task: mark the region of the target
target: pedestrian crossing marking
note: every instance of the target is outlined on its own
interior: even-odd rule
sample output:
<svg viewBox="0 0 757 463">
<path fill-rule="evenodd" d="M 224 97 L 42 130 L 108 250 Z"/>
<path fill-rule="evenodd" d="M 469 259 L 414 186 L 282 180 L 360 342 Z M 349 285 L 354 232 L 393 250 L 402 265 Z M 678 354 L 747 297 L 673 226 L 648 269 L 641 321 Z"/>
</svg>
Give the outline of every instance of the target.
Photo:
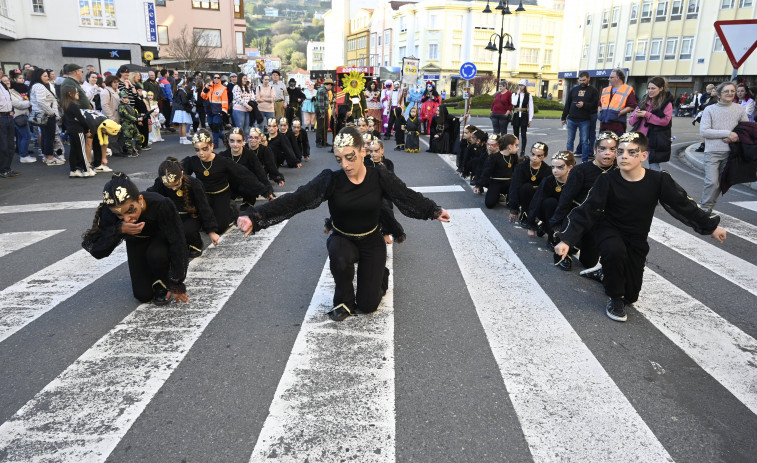
<svg viewBox="0 0 757 463">
<path fill-rule="evenodd" d="M 742 201 L 738 202 L 732 202 L 731 204 L 753 211 L 757 212 L 757 201 Z"/>
<path fill-rule="evenodd" d="M 452 219 L 444 228 L 494 355 L 533 457 L 535 461 L 552 461 L 558 454 L 561 459 L 583 461 L 626 461 L 630 456 L 639 461 L 672 461 L 671 457 L 601 365 L 480 208 L 449 210 Z M 623 439 L 612 439 L 613 430 L 622 429 Z"/>
<path fill-rule="evenodd" d="M 4 233 L 0 234 L 0 257 L 1 257 L 23 248 L 34 244 L 64 231 L 63 229 L 59 230 L 31 231 Z"/>
<path fill-rule="evenodd" d="M 105 460 L 182 360 L 213 318 L 217 315 L 287 222 L 283 222 L 259 233 L 246 240 L 240 232 L 222 236 L 222 245 L 208 249 L 203 258 L 195 259 L 190 263 L 187 279 L 189 302 L 181 305 L 157 306 L 151 303 L 141 305 L 95 344 L 0 427 L 0 455 L 9 462 L 50 461 L 84 462 Z"/>
<path fill-rule="evenodd" d="M 757 347 L 757 341 L 724 319 L 705 305 L 665 279 L 649 268 L 645 268 L 641 298 L 634 305 L 637 310 L 668 338 L 678 346 L 701 367 L 750 409 L 753 413 L 757 414 Z M 655 296 L 650 298 L 644 297 L 645 293 Z"/>
<path fill-rule="evenodd" d="M 69 256 L 0 291 L 0 342 L 6 339 L 98 279 L 126 261 L 125 246 L 121 245 L 115 249 L 111 255 L 103 259 L 95 260 L 86 250 L 80 250 Z"/>
<path fill-rule="evenodd" d="M 720 226 L 726 229 L 728 234 L 732 234 L 740 237 L 754 244 L 757 244 L 757 226 L 751 224 L 734 217 L 718 211 L 715 213 L 721 217 Z"/>
<path fill-rule="evenodd" d="M 701 239 L 684 232 L 680 229 L 654 217 L 649 237 L 684 256 L 697 262 L 698 264 L 755 295 L 757 295 L 757 266 L 725 251 Z"/>
<path fill-rule="evenodd" d="M 344 448 L 349 448 L 349 455 L 360 457 L 359 462 L 395 462 L 395 396 L 393 280 L 391 271 L 388 290 L 377 311 L 371 314 L 348 318 L 342 322 L 332 322 L 325 313 L 333 307 L 334 283 L 327 260 L 276 392 L 250 461 L 263 463 L 272 459 L 285 462 L 320 461 L 339 461 L 345 458 Z M 392 269 L 392 246 L 387 246 L 387 268 Z"/>
<path fill-rule="evenodd" d="M 8 206 L 4 206 L 0 207 L 0 214 L 28 213 L 31 212 L 44 212 L 68 210 L 83 209 L 95 209 L 102 203 L 99 201 L 68 201 L 70 202 L 46 203 L 31 204 Z"/>
</svg>

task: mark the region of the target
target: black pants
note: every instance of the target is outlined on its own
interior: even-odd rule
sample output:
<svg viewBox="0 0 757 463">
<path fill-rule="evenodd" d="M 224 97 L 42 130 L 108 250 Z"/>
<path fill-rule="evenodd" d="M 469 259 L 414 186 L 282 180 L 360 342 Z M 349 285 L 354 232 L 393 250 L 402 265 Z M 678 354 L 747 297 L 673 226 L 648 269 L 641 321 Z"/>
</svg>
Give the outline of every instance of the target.
<svg viewBox="0 0 757 463">
<path fill-rule="evenodd" d="M 335 282 L 335 291 L 333 301 L 334 307 L 343 303 L 352 310 L 358 310 L 364 313 L 374 312 L 378 307 L 381 299 L 386 292 L 388 280 L 388 272 L 386 268 L 386 245 L 381 234 L 378 230 L 370 235 L 361 239 L 351 239 L 333 232 L 326 242 L 330 261 L 330 269 Z M 354 267 L 357 262 L 357 292 L 353 289 Z"/>
<path fill-rule="evenodd" d="M 528 112 L 523 112 L 514 116 L 512 120 L 513 134 L 519 138 L 520 145 L 521 149 L 521 156 L 525 153 L 527 142 L 528 116 Z"/>
<path fill-rule="evenodd" d="M 559 201 L 555 198 L 550 197 L 543 200 L 539 206 L 536 212 L 537 216 L 532 218 L 536 224 L 535 219 L 537 218 L 541 219 L 544 224 L 544 229 L 547 230 L 548 228 L 548 221 L 553 215 L 556 209 Z"/>
<path fill-rule="evenodd" d="M 166 285 L 170 261 L 168 243 L 162 233 L 152 237 L 142 238 L 135 237 L 127 238 L 126 244 L 128 264 L 132 285 L 133 295 L 141 302 L 150 302 L 153 298 L 153 284 L 160 279 Z"/>
<path fill-rule="evenodd" d="M 0 172 L 10 170 L 11 165 L 14 155 L 13 149 L 15 136 L 14 122 L 12 116 L 9 115 L 5 116 L 0 116 Z M 27 156 L 27 153 L 20 153 L 21 156 Z M 46 154 L 44 150 L 42 154 Z M 51 149 L 50 154 L 53 153 Z"/>
<path fill-rule="evenodd" d="M 69 153 L 69 164 L 71 173 L 77 170 L 84 172 L 87 171 L 88 164 L 85 158 L 84 153 L 86 149 L 86 136 L 81 132 L 68 131 L 69 139 L 69 144 L 70 148 Z"/>
<path fill-rule="evenodd" d="M 142 136 L 141 147 L 144 148 L 148 147 L 149 143 L 149 134 L 150 130 L 149 121 L 149 117 L 147 117 L 142 121 L 142 125 L 137 125 L 138 131 Z"/>
<path fill-rule="evenodd" d="M 217 233 L 222 234 L 237 220 L 238 212 L 231 202 L 232 193 L 230 188 L 218 194 L 206 194 L 210 206 L 214 214 L 219 228 Z"/>
<path fill-rule="evenodd" d="M 201 224 L 199 219 L 189 214 L 182 214 L 179 215 L 182 219 L 182 224 L 186 242 L 190 249 L 194 249 L 201 252 L 203 248 L 203 243 L 200 234 Z"/>
<path fill-rule="evenodd" d="M 197 117 L 193 118 L 193 129 L 196 133 L 198 127 L 206 128 L 205 115 L 205 111 L 204 106 L 201 101 L 196 105 L 197 113 Z M 247 135 L 245 133 L 245 138 Z"/>
<path fill-rule="evenodd" d="M 328 134 L 328 122 L 326 117 L 322 116 L 317 118 L 316 139 L 316 144 L 320 146 L 327 144 Z"/>
<path fill-rule="evenodd" d="M 624 297 L 629 302 L 637 301 L 641 289 L 646 258 L 649 251 L 649 246 L 647 240 L 631 239 L 622 235 L 618 230 L 607 226 L 600 226 L 597 231 L 597 238 L 602 259 L 603 275 L 603 283 L 606 295 L 612 298 Z"/>
<path fill-rule="evenodd" d="M 495 207 L 498 204 L 501 194 L 507 194 L 509 190 L 510 186 L 510 180 L 490 180 L 489 185 L 486 192 L 484 200 L 485 206 L 490 209 Z"/>
<path fill-rule="evenodd" d="M 519 194 L 518 199 L 520 208 L 522 212 L 528 212 L 531 202 L 537 190 L 532 183 L 523 183 L 519 188 Z"/>
</svg>

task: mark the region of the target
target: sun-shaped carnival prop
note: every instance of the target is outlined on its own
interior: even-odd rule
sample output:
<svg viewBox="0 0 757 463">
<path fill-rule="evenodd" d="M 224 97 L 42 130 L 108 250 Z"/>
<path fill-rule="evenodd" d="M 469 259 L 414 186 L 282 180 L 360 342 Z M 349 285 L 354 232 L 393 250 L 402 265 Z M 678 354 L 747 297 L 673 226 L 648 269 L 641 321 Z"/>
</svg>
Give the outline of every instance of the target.
<svg viewBox="0 0 757 463">
<path fill-rule="evenodd" d="M 344 91 L 351 96 L 360 96 L 363 92 L 365 88 L 365 81 L 364 74 L 360 73 L 356 71 L 352 71 L 346 75 L 342 79 L 342 86 Z"/>
</svg>

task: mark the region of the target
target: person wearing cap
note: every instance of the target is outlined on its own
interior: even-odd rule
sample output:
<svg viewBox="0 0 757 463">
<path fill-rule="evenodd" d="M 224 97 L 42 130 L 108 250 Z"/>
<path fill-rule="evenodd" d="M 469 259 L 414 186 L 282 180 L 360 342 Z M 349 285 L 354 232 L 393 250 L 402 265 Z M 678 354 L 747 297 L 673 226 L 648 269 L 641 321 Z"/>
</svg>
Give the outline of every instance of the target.
<svg viewBox="0 0 757 463">
<path fill-rule="evenodd" d="M 302 90 L 296 86 L 296 82 L 294 78 L 289 78 L 287 90 L 289 104 L 286 109 L 286 118 L 290 126 L 295 118 L 300 120 L 301 116 L 300 112 L 302 108 L 302 104 L 306 97 Z"/>
<path fill-rule="evenodd" d="M 272 80 L 270 84 L 275 90 L 274 111 L 275 117 L 277 120 L 285 116 L 285 111 L 289 103 L 289 95 L 287 91 L 286 86 L 282 80 L 281 82 L 281 75 L 279 70 L 273 70 L 271 74 Z"/>
<path fill-rule="evenodd" d="M 327 142 L 327 138 L 332 105 L 335 96 L 332 90 L 334 81 L 330 78 L 324 80 L 323 84 L 318 90 L 316 94 L 315 101 L 316 129 L 316 143 L 317 147 L 326 147 L 330 146 Z"/>
<path fill-rule="evenodd" d="M 533 99 L 528 92 L 528 85 L 529 83 L 527 79 L 521 79 L 518 84 L 518 90 L 512 95 L 513 113 L 512 119 L 513 133 L 520 138 L 521 158 L 525 153 L 525 149 L 527 142 L 527 129 L 531 126 L 531 122 L 533 118 L 534 110 Z"/>
<path fill-rule="evenodd" d="M 67 76 L 61 85 L 61 94 L 68 87 L 73 87 L 76 89 L 78 96 L 78 104 L 81 110 L 91 109 L 91 103 L 84 90 L 81 85 L 84 76 L 82 67 L 76 64 L 66 64 L 64 67 L 64 72 Z"/>
</svg>

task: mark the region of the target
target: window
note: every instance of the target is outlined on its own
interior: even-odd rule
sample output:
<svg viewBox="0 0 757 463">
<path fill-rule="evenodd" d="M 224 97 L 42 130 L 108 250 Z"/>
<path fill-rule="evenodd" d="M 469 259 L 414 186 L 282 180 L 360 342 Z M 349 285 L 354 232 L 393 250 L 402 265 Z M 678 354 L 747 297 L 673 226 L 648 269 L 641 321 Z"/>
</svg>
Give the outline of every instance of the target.
<svg viewBox="0 0 757 463">
<path fill-rule="evenodd" d="M 590 26 L 591 24 L 591 15 L 587 15 L 586 18 L 586 23 L 585 21 L 586 26 Z"/>
<path fill-rule="evenodd" d="M 630 16 L 630 20 L 629 23 L 632 24 L 636 24 L 638 20 L 639 9 L 639 5 L 635 3 L 631 6 Z"/>
<path fill-rule="evenodd" d="M 429 43 L 428 52 L 428 59 L 431 60 L 438 60 L 438 44 L 434 43 L 430 44 Z"/>
<path fill-rule="evenodd" d="M 9 18 L 8 5 L 8 0 L 0 0 L 0 16 L 5 16 L 3 17 Z"/>
<path fill-rule="evenodd" d="M 43 14 L 45 13 L 44 8 L 44 0 L 32 0 L 32 13 L 35 14 Z"/>
<path fill-rule="evenodd" d="M 543 65 L 550 66 L 552 63 L 552 49 L 548 49 L 544 51 Z"/>
<path fill-rule="evenodd" d="M 429 29 L 437 29 L 438 27 L 437 22 L 438 18 L 437 15 L 434 14 L 429 16 L 429 23 L 428 25 Z"/>
<path fill-rule="evenodd" d="M 377 47 L 380 47 L 382 45 L 381 41 L 382 37 L 381 34 L 373 34 L 376 35 L 376 39 Z"/>
<path fill-rule="evenodd" d="M 384 46 L 390 46 L 391 44 L 391 30 L 388 30 L 384 31 Z"/>
<path fill-rule="evenodd" d="M 371 34 L 370 39 L 370 48 L 373 49 L 376 47 L 376 34 Z"/>
<path fill-rule="evenodd" d="M 463 15 L 456 15 L 455 18 L 454 26 L 455 30 L 462 30 L 463 28 Z"/>
<path fill-rule="evenodd" d="M 114 0 L 79 0 L 80 25 L 84 26 L 105 27 L 116 27 Z"/>
<path fill-rule="evenodd" d="M 733 9 L 735 5 L 735 0 L 721 0 L 721 9 Z"/>
<path fill-rule="evenodd" d="M 645 39 L 643 40 L 639 40 L 637 45 L 635 57 L 635 60 L 640 61 L 644 61 L 646 58 L 646 53 L 647 45 L 648 41 Z"/>
<path fill-rule="evenodd" d="M 652 11 L 652 2 L 650 1 L 645 1 L 642 3 L 641 12 L 641 18 L 640 22 L 643 23 L 647 23 L 651 21 Z"/>
<path fill-rule="evenodd" d="M 244 11 L 244 5 L 243 0 L 235 0 L 233 1 L 234 13 L 234 18 L 237 19 L 243 19 L 245 18 Z"/>
<path fill-rule="evenodd" d="M 617 27 L 620 15 L 620 7 L 616 7 L 614 8 L 613 9 L 612 16 L 611 27 Z"/>
<path fill-rule="evenodd" d="M 157 27 L 158 39 L 158 43 L 161 45 L 166 45 L 169 43 L 168 30 L 168 26 L 162 25 L 158 25 Z"/>
<path fill-rule="evenodd" d="M 198 46 L 221 48 L 221 29 L 210 29 L 194 28 L 194 34 L 197 40 Z"/>
<path fill-rule="evenodd" d="M 629 40 L 626 44 L 624 60 L 627 61 L 631 61 L 633 57 L 633 48 L 634 42 L 633 40 Z"/>
<path fill-rule="evenodd" d="M 406 17 L 402 16 L 404 17 L 400 17 L 399 26 L 400 32 L 407 32 Z"/>
<path fill-rule="evenodd" d="M 462 56 L 462 46 L 460 45 L 453 45 L 452 50 L 452 60 L 455 61 L 460 61 Z"/>
<path fill-rule="evenodd" d="M 415 57 L 419 57 L 420 56 L 419 49 L 419 45 L 415 45 L 414 50 L 413 56 Z"/>
<path fill-rule="evenodd" d="M 244 36 L 244 32 L 238 31 L 235 33 L 236 43 L 236 51 L 237 55 L 244 55 L 245 51 Z"/>
<path fill-rule="evenodd" d="M 404 46 L 400 47 L 399 48 L 398 53 L 400 60 L 400 62 L 402 58 L 406 57 L 406 47 Z"/>
<path fill-rule="evenodd" d="M 195 8 L 200 9 L 219 10 L 219 0 L 192 0 L 192 7 Z"/>
<path fill-rule="evenodd" d="M 649 61 L 659 61 L 661 56 L 662 42 L 663 38 L 655 38 L 651 40 L 649 56 Z"/>
<path fill-rule="evenodd" d="M 155 0 L 155 5 L 158 6 L 166 6 L 166 0 Z"/>
<path fill-rule="evenodd" d="M 602 62 L 604 59 L 605 49 L 606 45 L 604 44 L 600 44 L 598 48 L 598 52 L 597 59 L 598 62 Z"/>
<path fill-rule="evenodd" d="M 682 37 L 680 54 L 679 58 L 682 60 L 689 60 L 691 59 L 694 41 L 694 36 L 686 36 Z"/>
<path fill-rule="evenodd" d="M 713 52 L 725 52 L 724 46 L 723 45 L 719 37 L 719 36 L 716 35 L 713 50 Z"/>
<path fill-rule="evenodd" d="M 602 14 L 602 21 L 601 25 L 602 29 L 608 28 L 609 24 L 609 10 L 605 10 Z"/>
<path fill-rule="evenodd" d="M 739 8 L 741 8 L 752 7 L 753 3 L 753 0 L 739 0 Z"/>
<path fill-rule="evenodd" d="M 695 19 L 698 17 L 699 7 L 699 0 L 689 0 L 688 4 L 687 11 L 686 19 Z"/>
<path fill-rule="evenodd" d="M 615 47 L 615 43 L 614 42 L 608 44 L 607 49 L 606 61 L 611 63 L 614 58 Z"/>
<path fill-rule="evenodd" d="M 539 64 L 539 48 L 521 48 L 521 62 L 525 64 Z"/>
<path fill-rule="evenodd" d="M 682 20 L 683 0 L 673 0 L 671 10 L 671 14 L 670 19 L 671 21 L 676 20 Z"/>
<path fill-rule="evenodd" d="M 582 55 L 582 59 L 586 59 L 588 58 L 589 46 L 590 45 L 584 45 Z"/>
<path fill-rule="evenodd" d="M 655 17 L 655 21 L 665 21 L 667 17 L 667 1 L 660 1 L 659 3 L 658 1 Z"/>
<path fill-rule="evenodd" d="M 664 55 L 665 60 L 674 60 L 676 59 L 678 43 L 678 37 L 668 38 L 666 42 L 665 49 L 665 57 Z"/>
</svg>

